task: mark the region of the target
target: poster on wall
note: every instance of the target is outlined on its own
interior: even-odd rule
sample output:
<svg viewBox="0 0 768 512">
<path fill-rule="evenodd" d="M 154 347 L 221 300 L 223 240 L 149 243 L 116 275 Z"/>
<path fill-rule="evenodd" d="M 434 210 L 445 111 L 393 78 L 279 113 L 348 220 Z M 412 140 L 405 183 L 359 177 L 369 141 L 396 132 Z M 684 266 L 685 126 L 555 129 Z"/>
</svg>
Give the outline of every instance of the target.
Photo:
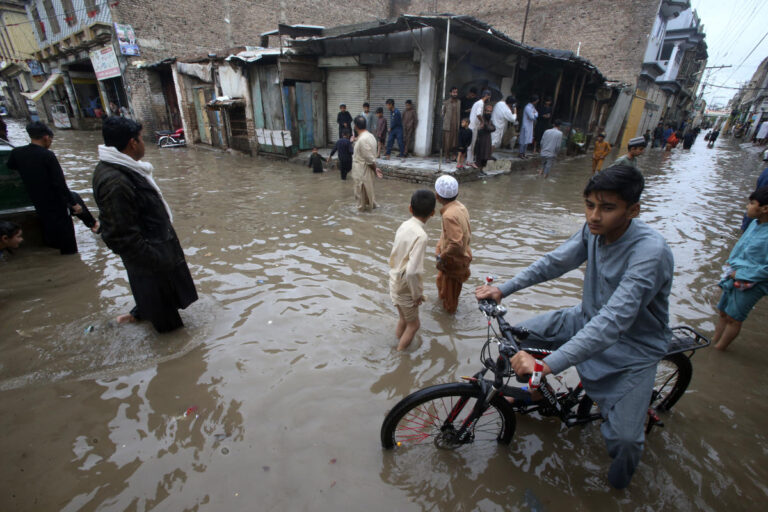
<svg viewBox="0 0 768 512">
<path fill-rule="evenodd" d="M 95 50 L 90 52 L 90 57 L 97 79 L 100 80 L 117 77 L 121 76 L 120 68 L 114 50 L 111 45 L 110 46 Z"/>
<path fill-rule="evenodd" d="M 139 56 L 140 54 L 134 30 L 131 25 L 115 23 L 115 30 L 119 44 L 121 54 L 132 56 Z"/>
</svg>

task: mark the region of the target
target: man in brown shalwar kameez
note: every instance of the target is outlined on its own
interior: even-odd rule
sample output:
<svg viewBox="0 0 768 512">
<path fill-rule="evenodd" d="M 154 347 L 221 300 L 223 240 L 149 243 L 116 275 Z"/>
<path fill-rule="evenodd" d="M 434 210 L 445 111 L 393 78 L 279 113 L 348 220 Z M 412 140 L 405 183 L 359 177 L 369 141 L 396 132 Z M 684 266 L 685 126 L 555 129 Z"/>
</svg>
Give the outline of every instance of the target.
<svg viewBox="0 0 768 512">
<path fill-rule="evenodd" d="M 412 152 L 415 144 L 415 133 L 418 122 L 418 118 L 417 113 L 413 106 L 411 99 L 405 101 L 405 109 L 402 114 L 403 128 L 405 149 L 404 153 L 407 157 Z"/>
<path fill-rule="evenodd" d="M 380 169 L 376 167 L 378 144 L 374 135 L 366 129 L 366 118 L 359 116 L 352 122 L 357 135 L 354 147 L 353 160 L 351 174 L 354 184 L 357 207 L 360 211 L 371 210 L 379 206 L 375 201 L 374 188 L 374 179 L 383 177 Z"/>
<path fill-rule="evenodd" d="M 450 97 L 443 103 L 443 120 L 442 124 L 443 140 L 443 152 L 447 159 L 451 159 L 451 155 L 458 146 L 458 135 L 461 116 L 461 102 L 458 96 L 458 88 L 454 86 L 450 91 Z"/>
<path fill-rule="evenodd" d="M 470 263 L 472 259 L 472 254 L 469 246 L 471 233 L 468 212 L 464 205 L 457 201 L 458 191 L 458 181 L 450 175 L 443 175 L 436 180 L 435 187 L 437 201 L 442 205 L 441 212 L 442 232 L 436 248 L 437 264 L 437 284 L 438 294 L 446 311 L 451 315 L 457 310 L 458 300 L 463 284 L 470 276 Z"/>
</svg>

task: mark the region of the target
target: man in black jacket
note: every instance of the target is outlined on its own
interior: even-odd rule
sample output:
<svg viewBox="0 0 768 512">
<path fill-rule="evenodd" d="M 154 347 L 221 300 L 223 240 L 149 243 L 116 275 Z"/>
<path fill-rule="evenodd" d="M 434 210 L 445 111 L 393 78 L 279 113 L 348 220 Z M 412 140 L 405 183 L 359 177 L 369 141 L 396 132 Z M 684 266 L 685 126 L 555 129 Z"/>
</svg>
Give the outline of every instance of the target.
<svg viewBox="0 0 768 512">
<path fill-rule="evenodd" d="M 26 128 L 31 140 L 29 145 L 13 148 L 8 160 L 7 166 L 18 171 L 41 222 L 45 245 L 61 250 L 61 254 L 73 254 L 78 252 L 77 244 L 71 214 L 81 214 L 83 210 L 81 205 L 75 200 L 66 183 L 63 171 L 54 153 L 49 150 L 53 140 L 53 131 L 42 122 L 37 121 L 28 124 Z"/>
<path fill-rule="evenodd" d="M 104 121 L 102 130 L 105 144 L 99 146 L 99 162 L 95 170 L 93 180 L 94 196 L 100 211 L 102 237 L 108 247 L 122 257 L 136 305 L 129 313 L 118 316 L 118 323 L 149 319 L 157 331 L 166 333 L 183 325 L 177 309 L 184 309 L 198 298 L 180 243 L 172 225 L 172 213 L 152 175 L 152 165 L 141 161 L 145 151 L 141 124 L 127 118 L 111 117 Z"/>
</svg>

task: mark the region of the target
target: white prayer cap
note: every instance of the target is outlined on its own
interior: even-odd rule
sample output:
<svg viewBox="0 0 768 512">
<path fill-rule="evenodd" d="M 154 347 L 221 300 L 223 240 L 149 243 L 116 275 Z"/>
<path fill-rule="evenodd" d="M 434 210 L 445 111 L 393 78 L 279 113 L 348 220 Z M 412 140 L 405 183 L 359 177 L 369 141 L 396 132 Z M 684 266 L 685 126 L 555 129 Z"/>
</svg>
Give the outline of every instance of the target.
<svg viewBox="0 0 768 512">
<path fill-rule="evenodd" d="M 435 181 L 435 190 L 439 196 L 445 199 L 450 199 L 456 197 L 458 194 L 458 181 L 453 177 L 449 175 L 442 175 Z"/>
</svg>

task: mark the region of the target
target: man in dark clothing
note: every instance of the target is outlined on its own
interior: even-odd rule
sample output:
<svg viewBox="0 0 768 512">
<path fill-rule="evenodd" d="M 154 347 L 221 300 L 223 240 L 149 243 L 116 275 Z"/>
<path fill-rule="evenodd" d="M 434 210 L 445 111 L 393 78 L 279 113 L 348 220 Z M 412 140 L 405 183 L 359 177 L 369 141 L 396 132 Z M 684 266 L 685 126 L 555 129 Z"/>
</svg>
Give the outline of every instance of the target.
<svg viewBox="0 0 768 512">
<path fill-rule="evenodd" d="M 339 139 L 343 131 L 346 130 L 351 133 L 352 127 L 352 118 L 351 114 L 347 110 L 345 104 L 341 104 L 339 113 L 337 114 L 338 134 Z"/>
<path fill-rule="evenodd" d="M 469 118 L 470 113 L 473 106 L 477 100 L 477 95 L 478 91 L 475 87 L 471 87 L 465 97 L 461 99 L 461 113 L 460 117 L 462 118 L 466 117 Z"/>
<path fill-rule="evenodd" d="M 688 130 L 683 137 L 683 149 L 690 149 L 695 139 L 695 132 L 692 130 Z"/>
<path fill-rule="evenodd" d="M 337 141 L 336 145 L 330 154 L 328 161 L 329 165 L 334 155 L 338 152 L 339 167 L 342 180 L 346 180 L 346 176 L 351 170 L 352 165 L 353 147 L 350 141 L 350 133 L 346 130 Z M 366 121 L 366 129 L 367 127 L 367 119 Z"/>
<path fill-rule="evenodd" d="M 73 198 L 67 184 L 61 167 L 54 153 L 48 149 L 52 145 L 53 133 L 49 127 L 40 121 L 27 124 L 27 131 L 31 140 L 30 145 L 14 148 L 11 152 L 7 163 L 8 167 L 18 171 L 42 224 L 44 241 L 46 245 L 60 250 L 61 254 L 73 254 L 78 252 L 71 214 L 81 214 L 84 210 Z"/>
<path fill-rule="evenodd" d="M 157 331 L 166 333 L 183 325 L 177 310 L 185 308 L 196 300 L 198 296 L 176 233 L 172 225 L 172 214 L 152 176 L 152 164 L 140 161 L 145 152 L 141 125 L 130 119 L 121 117 L 110 117 L 104 121 L 102 131 L 105 143 L 98 148 L 100 161 L 96 167 L 93 179 L 94 197 L 99 208 L 103 239 L 108 247 L 122 258 L 136 304 L 130 313 L 118 316 L 118 324 L 145 319 L 150 320 Z"/>
<path fill-rule="evenodd" d="M 405 153 L 402 116 L 399 110 L 395 107 L 393 99 L 387 99 L 385 103 L 391 114 L 389 126 L 389 134 L 386 146 L 385 159 L 389 159 L 394 141 L 397 140 L 399 151 L 399 157 L 405 157 Z"/>
<path fill-rule="evenodd" d="M 658 147 L 664 147 L 664 129 L 663 125 L 660 121 L 657 126 L 653 132 L 653 139 L 652 146 L 653 148 Z"/>
<path fill-rule="evenodd" d="M 325 158 L 320 155 L 317 147 L 314 147 L 308 161 L 308 167 L 313 168 L 313 173 L 321 173 L 325 172 L 323 165 Z"/>
</svg>

